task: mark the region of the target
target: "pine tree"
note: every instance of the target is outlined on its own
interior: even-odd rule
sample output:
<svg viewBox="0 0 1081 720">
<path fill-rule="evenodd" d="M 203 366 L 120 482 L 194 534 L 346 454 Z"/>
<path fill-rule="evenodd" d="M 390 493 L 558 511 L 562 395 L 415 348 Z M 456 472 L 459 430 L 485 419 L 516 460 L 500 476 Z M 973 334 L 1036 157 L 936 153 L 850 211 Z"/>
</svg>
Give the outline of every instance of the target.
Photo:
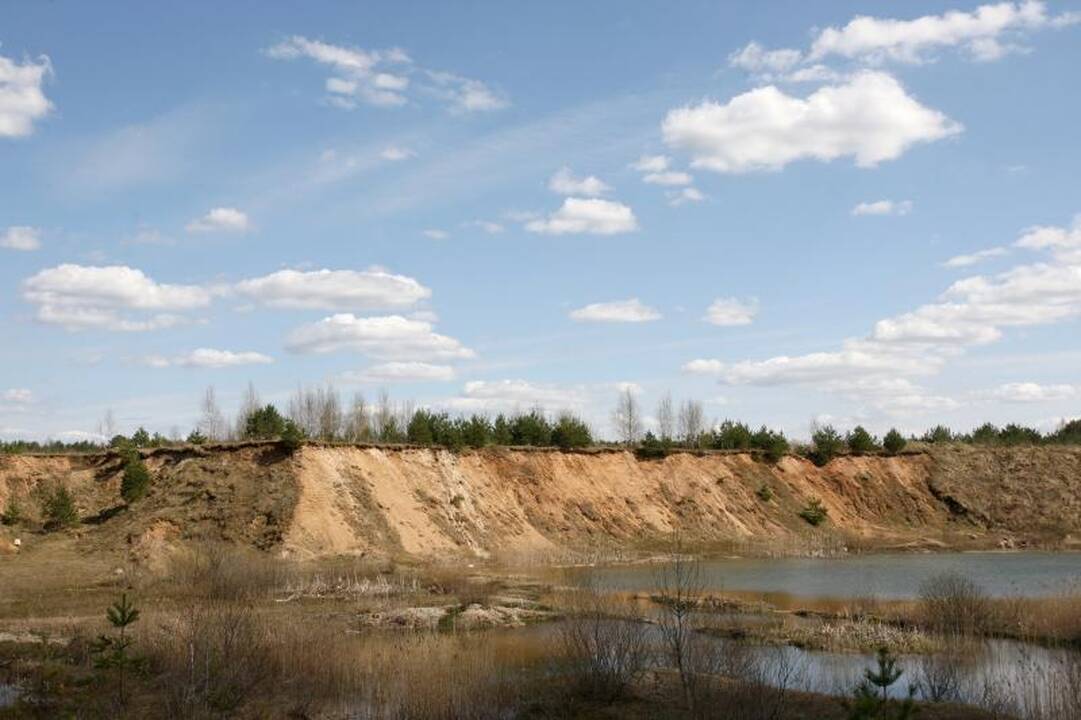
<svg viewBox="0 0 1081 720">
<path fill-rule="evenodd" d="M 146 466 L 136 453 L 126 463 L 120 489 L 121 496 L 124 501 L 130 504 L 144 497 L 148 492 L 151 482 L 151 476 Z"/>
<path fill-rule="evenodd" d="M 115 636 L 101 635 L 91 646 L 95 668 L 102 670 L 116 670 L 118 680 L 118 700 L 122 706 L 127 700 L 125 681 L 128 669 L 138 665 L 138 660 L 128 653 L 133 641 L 127 634 L 127 628 L 139 619 L 140 613 L 129 600 L 126 594 L 122 594 L 121 598 L 107 609 L 106 618 L 116 631 Z"/>
</svg>

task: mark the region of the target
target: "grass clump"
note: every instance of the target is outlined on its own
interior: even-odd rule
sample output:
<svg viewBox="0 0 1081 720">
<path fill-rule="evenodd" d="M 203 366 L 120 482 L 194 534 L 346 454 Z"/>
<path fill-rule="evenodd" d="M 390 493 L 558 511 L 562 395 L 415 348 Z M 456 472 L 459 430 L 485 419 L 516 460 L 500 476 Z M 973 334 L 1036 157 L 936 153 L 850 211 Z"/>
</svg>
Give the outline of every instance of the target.
<svg viewBox="0 0 1081 720">
<path fill-rule="evenodd" d="M 820 499 L 815 498 L 810 500 L 806 506 L 799 511 L 799 516 L 811 525 L 816 527 L 825 522 L 828 516 L 828 510 L 822 503 Z"/>
</svg>

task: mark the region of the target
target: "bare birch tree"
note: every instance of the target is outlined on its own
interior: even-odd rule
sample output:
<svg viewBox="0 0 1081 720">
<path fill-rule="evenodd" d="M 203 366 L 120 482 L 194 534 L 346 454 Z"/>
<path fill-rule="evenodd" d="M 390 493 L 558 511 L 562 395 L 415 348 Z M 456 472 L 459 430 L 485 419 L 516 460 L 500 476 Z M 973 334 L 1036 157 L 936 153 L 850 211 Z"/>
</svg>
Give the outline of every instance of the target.
<svg viewBox="0 0 1081 720">
<path fill-rule="evenodd" d="M 638 402 L 629 386 L 621 392 L 618 398 L 616 407 L 612 414 L 612 423 L 620 440 L 628 445 L 634 445 L 642 434 L 642 422 Z"/>
<path fill-rule="evenodd" d="M 680 438 L 688 447 L 697 447 L 700 443 L 702 434 L 704 430 L 704 411 L 701 403 L 691 400 L 687 400 L 680 406 L 678 421 Z"/>
<path fill-rule="evenodd" d="M 660 400 L 657 406 L 656 415 L 658 427 L 658 434 L 660 439 L 665 442 L 673 440 L 674 419 L 674 411 L 672 398 L 670 393 L 666 393 Z"/>
<path fill-rule="evenodd" d="M 246 390 L 242 396 L 239 408 L 236 416 L 234 433 L 235 437 L 242 438 L 245 436 L 248 419 L 253 413 L 261 407 L 261 402 L 253 383 L 249 381 Z"/>
<path fill-rule="evenodd" d="M 224 439 L 227 433 L 227 424 L 224 416 L 217 402 L 214 386 L 208 386 L 204 394 L 201 409 L 201 416 L 198 426 L 199 432 L 211 441 L 220 441 Z"/>
<path fill-rule="evenodd" d="M 371 427 L 369 415 L 369 409 L 363 394 L 358 392 L 354 396 L 352 405 L 345 424 L 344 434 L 350 442 L 363 442 L 371 439 Z"/>
</svg>

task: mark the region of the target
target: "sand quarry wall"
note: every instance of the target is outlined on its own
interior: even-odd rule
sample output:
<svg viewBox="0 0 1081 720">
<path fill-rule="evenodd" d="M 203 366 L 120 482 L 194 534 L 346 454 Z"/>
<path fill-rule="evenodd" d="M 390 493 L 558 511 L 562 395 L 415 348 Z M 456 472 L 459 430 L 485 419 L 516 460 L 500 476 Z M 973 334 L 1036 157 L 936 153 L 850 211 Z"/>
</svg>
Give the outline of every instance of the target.
<svg viewBox="0 0 1081 720">
<path fill-rule="evenodd" d="M 1039 540 L 1070 544 L 1081 534 L 1081 448 L 981 449 L 955 446 L 888 457 L 839 457 L 823 468 L 791 455 L 772 465 L 746 453 L 674 453 L 661 460 L 638 460 L 632 452 L 489 449 L 457 453 L 434 449 L 307 445 L 291 456 L 272 443 L 221 447 L 154 451 L 146 459 L 156 478 L 150 495 L 129 509 L 119 508 L 120 459 L 116 456 L 14 456 L 0 458 L 0 508 L 13 495 L 31 508 L 36 487 L 62 481 L 72 489 L 85 522 L 77 530 L 88 544 L 157 544 L 199 539 L 226 540 L 301 558 L 341 554 L 479 557 L 558 554 L 570 550 L 656 547 L 675 531 L 689 542 L 704 544 L 751 543 L 810 551 L 823 542 L 877 545 L 996 544 Z M 798 513 L 816 498 L 828 511 L 828 522 L 814 530 Z"/>
</svg>

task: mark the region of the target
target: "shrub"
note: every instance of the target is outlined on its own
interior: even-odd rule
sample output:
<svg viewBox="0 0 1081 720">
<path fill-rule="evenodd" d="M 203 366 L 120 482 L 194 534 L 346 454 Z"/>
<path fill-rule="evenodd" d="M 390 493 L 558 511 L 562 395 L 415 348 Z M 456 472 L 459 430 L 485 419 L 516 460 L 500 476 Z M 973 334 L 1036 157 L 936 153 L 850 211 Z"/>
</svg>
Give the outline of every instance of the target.
<svg viewBox="0 0 1081 720">
<path fill-rule="evenodd" d="M 432 423 L 433 417 L 427 410 L 417 410 L 411 418 L 406 430 L 408 441 L 411 443 L 423 445 L 431 445 L 434 441 L 434 435 L 432 431 Z"/>
<path fill-rule="evenodd" d="M 2 513 L 0 513 L 0 523 L 9 526 L 19 523 L 22 519 L 22 509 L 15 496 L 9 497 Z"/>
<path fill-rule="evenodd" d="M 492 425 L 487 418 L 477 415 L 473 415 L 468 420 L 461 422 L 461 434 L 464 445 L 471 447 L 478 448 L 483 447 L 488 444 L 493 435 L 493 430 Z"/>
<path fill-rule="evenodd" d="M 492 443 L 499 446 L 508 446 L 513 444 L 514 438 L 511 429 L 511 424 L 503 414 L 499 414 L 496 418 L 492 426 Z"/>
<path fill-rule="evenodd" d="M 146 466 L 137 455 L 128 460 L 125 465 L 120 492 L 122 499 L 127 503 L 132 503 L 144 497 L 148 492 L 151 481 L 151 476 Z"/>
<path fill-rule="evenodd" d="M 187 439 L 187 444 L 200 445 L 207 443 L 207 437 L 200 432 L 199 430 L 195 429 L 189 435 Z"/>
<path fill-rule="evenodd" d="M 828 514 L 828 510 L 819 499 L 816 498 L 809 501 L 807 505 L 799 512 L 799 516 L 811 525 L 816 527 L 823 523 L 827 518 Z"/>
<path fill-rule="evenodd" d="M 72 495 L 65 485 L 57 484 L 51 489 L 45 491 L 42 507 L 46 522 L 46 528 L 50 530 L 60 529 L 72 526 L 80 522 Z"/>
<path fill-rule="evenodd" d="M 655 459 L 662 459 L 668 455 L 668 446 L 658 438 L 651 432 L 647 432 L 640 444 L 635 450 L 635 455 L 640 459 L 646 460 Z"/>
<path fill-rule="evenodd" d="M 1032 445 L 1039 444 L 1043 438 L 1039 431 L 1034 429 L 1014 424 L 1009 424 L 999 432 L 999 442 L 1006 445 Z"/>
<path fill-rule="evenodd" d="M 1055 442 L 1062 443 L 1081 444 L 1081 418 L 1063 423 L 1054 434 L 1049 438 Z"/>
<path fill-rule="evenodd" d="M 751 430 L 746 424 L 725 419 L 713 432 L 711 438 L 711 445 L 714 449 L 741 450 L 750 449 L 753 445 L 753 438 Z"/>
<path fill-rule="evenodd" d="M 947 427 L 942 425 L 938 425 L 925 432 L 921 439 L 924 442 L 935 444 L 952 442 L 954 438 L 952 431 Z"/>
<path fill-rule="evenodd" d="M 769 502 L 773 497 L 773 492 L 769 485 L 763 483 L 756 492 L 757 497 L 764 502 Z"/>
<path fill-rule="evenodd" d="M 903 674 L 903 670 L 897 666 L 897 661 L 885 646 L 878 651 L 876 659 L 876 667 L 865 669 L 863 679 L 855 691 L 853 701 L 849 706 L 850 711 L 849 720 L 907 720 L 914 717 L 917 711 L 913 697 L 915 693 L 915 685 L 910 686 L 908 696 L 899 702 L 891 709 L 889 688 L 897 682 Z"/>
<path fill-rule="evenodd" d="M 765 457 L 769 462 L 776 463 L 789 451 L 789 443 L 782 432 L 769 430 L 766 426 L 762 426 L 751 438 L 752 447 L 763 451 Z"/>
<path fill-rule="evenodd" d="M 879 450 L 877 439 L 861 426 L 856 426 L 846 437 L 845 441 L 850 451 L 856 453 L 870 453 Z"/>
<path fill-rule="evenodd" d="M 900 432 L 895 429 L 891 429 L 884 438 L 883 443 L 885 450 L 892 454 L 896 454 L 906 447 L 907 442 Z"/>
<path fill-rule="evenodd" d="M 131 442 L 135 447 L 142 448 L 147 447 L 151 445 L 151 437 L 145 428 L 139 427 L 137 431 L 132 435 Z"/>
<path fill-rule="evenodd" d="M 510 426 L 510 432 L 513 444 L 518 445 L 541 446 L 550 446 L 552 429 L 544 414 L 537 408 L 527 414 L 519 415 L 512 420 Z"/>
<path fill-rule="evenodd" d="M 551 440 L 554 445 L 564 449 L 580 447 L 589 447 L 592 443 L 592 436 L 588 425 L 580 419 L 569 413 L 563 413 L 559 417 L 551 434 Z"/>
<path fill-rule="evenodd" d="M 296 423 L 291 420 L 286 420 L 283 430 L 280 437 L 281 443 L 287 452 L 292 453 L 299 449 L 305 440 L 305 436 L 303 432 Z"/>
<path fill-rule="evenodd" d="M 844 446 L 844 439 L 830 424 L 817 428 L 812 435 L 813 447 L 812 458 L 817 465 L 823 466 L 840 453 Z"/>
<path fill-rule="evenodd" d="M 979 634 L 989 624 L 990 603 L 982 588 L 966 576 L 952 572 L 946 572 L 931 577 L 924 581 L 919 587 L 919 612 L 923 622 L 937 632 L 959 635 Z"/>
<path fill-rule="evenodd" d="M 978 444 L 994 444 L 998 442 L 999 435 L 999 431 L 997 427 L 991 423 L 986 423 L 973 430 L 969 438 L 970 442 Z"/>
<path fill-rule="evenodd" d="M 274 405 L 268 404 L 264 407 L 254 409 L 247 417 L 244 424 L 243 435 L 245 439 L 272 439 L 282 436 L 287 422 Z"/>
</svg>

